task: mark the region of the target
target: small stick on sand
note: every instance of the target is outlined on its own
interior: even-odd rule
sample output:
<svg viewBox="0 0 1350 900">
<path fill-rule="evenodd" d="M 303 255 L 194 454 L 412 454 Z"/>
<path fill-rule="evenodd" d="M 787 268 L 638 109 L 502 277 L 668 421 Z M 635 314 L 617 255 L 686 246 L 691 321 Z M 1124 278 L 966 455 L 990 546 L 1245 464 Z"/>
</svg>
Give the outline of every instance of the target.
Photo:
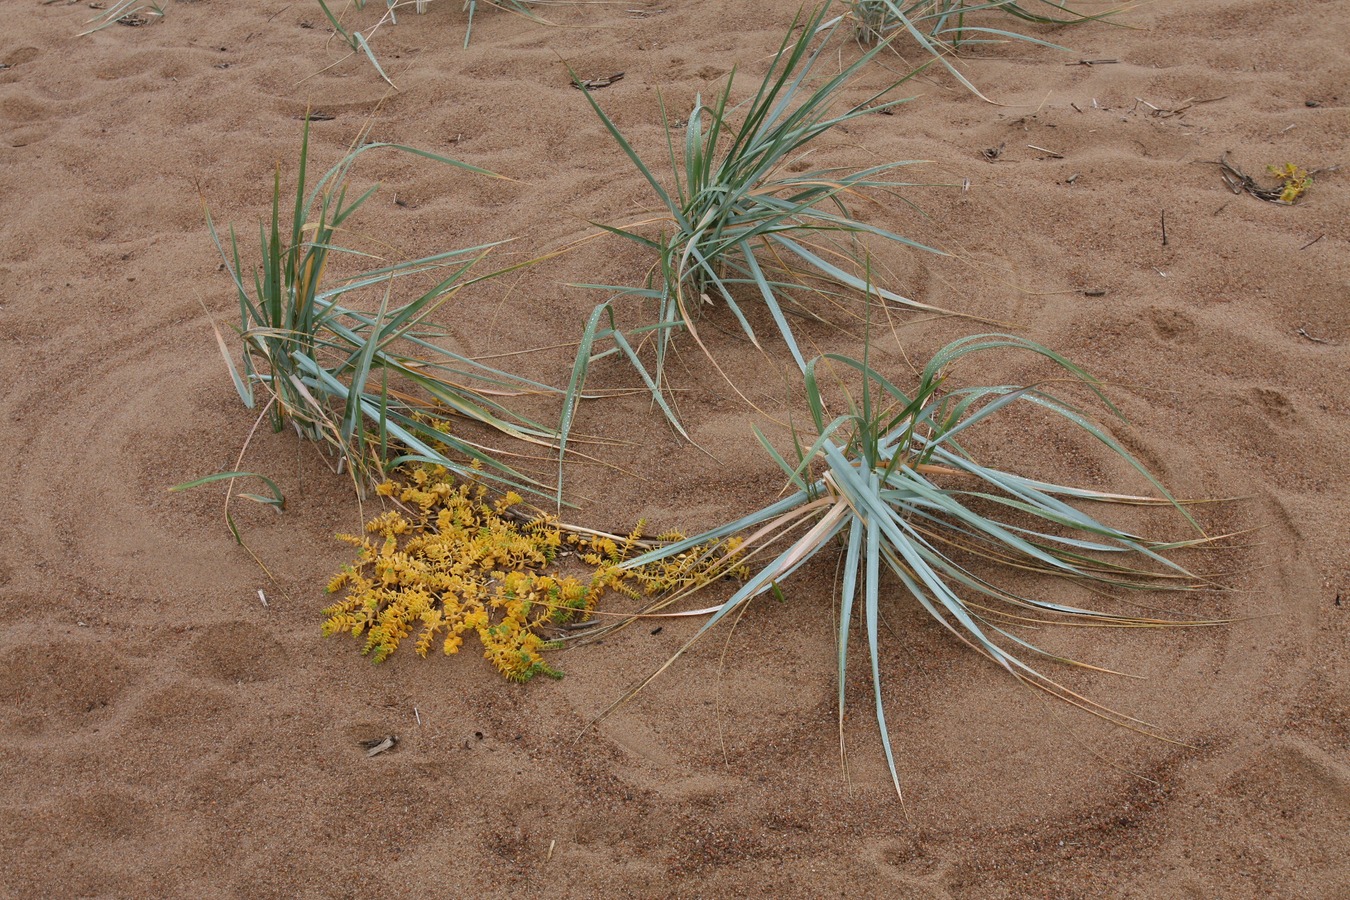
<svg viewBox="0 0 1350 900">
<path fill-rule="evenodd" d="M 398 740 L 395 735 L 389 735 L 381 739 L 364 740 L 359 742 L 366 750 L 367 757 L 373 757 L 389 750 L 396 746 Z"/>
</svg>

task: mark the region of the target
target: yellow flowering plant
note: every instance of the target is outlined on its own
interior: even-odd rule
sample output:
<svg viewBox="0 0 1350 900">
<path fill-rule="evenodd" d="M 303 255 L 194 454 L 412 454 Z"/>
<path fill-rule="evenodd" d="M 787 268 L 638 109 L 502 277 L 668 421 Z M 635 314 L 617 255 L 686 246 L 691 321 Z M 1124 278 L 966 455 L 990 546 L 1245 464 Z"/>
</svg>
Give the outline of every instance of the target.
<svg viewBox="0 0 1350 900">
<path fill-rule="evenodd" d="M 676 590 L 689 590 L 719 578 L 742 573 L 734 553 L 709 555 L 693 552 L 633 569 L 625 563 L 639 551 L 683 538 L 677 533 L 664 534 L 659 542 L 643 541 L 641 524 L 625 537 L 578 530 L 527 506 L 515 491 L 492 500 L 485 485 L 459 481 L 443 466 L 422 463 L 402 467 L 396 480 L 386 481 L 375 490 L 395 506 L 367 522 L 364 535 L 338 535 L 358 548 L 357 557 L 328 584 L 329 593 L 345 592 L 344 598 L 323 610 L 325 636 L 346 633 L 364 639 L 363 652 L 379 663 L 411 637 L 418 655 L 425 658 L 438 642 L 446 655 L 458 654 L 468 633 L 477 633 L 486 659 L 508 679 L 524 682 L 540 674 L 559 678 L 562 673 L 544 660 L 543 652 L 558 645 L 547 633 L 561 625 L 590 619 L 598 600 L 609 590 L 634 599 Z M 567 552 L 589 569 L 589 578 L 561 573 L 560 557 Z"/>
</svg>

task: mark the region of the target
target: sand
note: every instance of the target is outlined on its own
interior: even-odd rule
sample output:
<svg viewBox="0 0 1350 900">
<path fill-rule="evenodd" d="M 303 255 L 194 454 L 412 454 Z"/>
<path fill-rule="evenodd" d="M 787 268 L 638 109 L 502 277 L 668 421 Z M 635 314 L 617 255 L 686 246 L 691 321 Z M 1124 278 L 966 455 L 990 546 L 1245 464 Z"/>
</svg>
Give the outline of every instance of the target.
<svg viewBox="0 0 1350 900">
<path fill-rule="evenodd" d="M 213 0 L 167 3 L 162 22 L 79 37 L 87 6 L 12 2 L 0 33 L 0 444 L 9 448 L 1 482 L 0 627 L 4 894 L 19 897 L 496 897 L 530 892 L 563 897 L 1330 897 L 1350 895 L 1350 568 L 1344 532 L 1350 431 L 1350 171 L 1324 175 L 1294 207 L 1229 193 L 1214 163 L 1227 151 L 1244 170 L 1347 163 L 1350 7 L 1336 0 L 1150 2 L 1105 25 L 1047 34 L 1073 53 L 1012 44 L 978 53 L 963 68 L 998 104 L 984 103 L 935 71 L 902 87 L 915 101 L 822 139 L 817 155 L 838 165 L 928 159 L 903 195 L 860 208 L 866 219 L 952 251 L 944 259 L 877 243 L 876 261 L 896 290 L 1047 343 L 1103 378 L 1128 422 L 1112 429 L 1182 497 L 1242 497 L 1197 513 L 1213 533 L 1245 531 L 1214 558 L 1232 592 L 1179 603 L 1237 621 L 1211 630 L 1047 633 L 1054 646 L 1145 678 L 1065 676 L 1096 697 L 1155 723 L 1178 744 L 1143 738 L 1034 696 L 943 632 L 900 594 L 886 601 L 885 696 L 906 797 L 902 808 L 890 787 L 861 668 L 850 677 L 844 775 L 835 723 L 833 563 L 825 558 L 699 647 L 621 711 L 587 732 L 586 724 L 689 636 L 692 623 L 629 629 L 607 642 L 557 654 L 566 679 L 510 685 L 473 653 L 370 665 L 351 639 L 319 637 L 324 583 L 350 555 L 332 536 L 363 521 L 349 485 L 312 446 L 262 430 L 243 465 L 274 477 L 288 497 L 284 516 L 243 502 L 233 512 L 273 581 L 231 540 L 216 488 L 170 495 L 169 485 L 231 467 L 255 420 L 231 388 L 206 312 L 225 327 L 238 311 L 201 210 L 251 236 L 269 204 L 273 169 L 293 175 L 305 108 L 331 116 L 311 128 L 315 164 L 331 164 L 360 132 L 454 156 L 517 179 L 498 183 L 399 155 L 367 156 L 354 180 L 384 186 L 353 226 L 396 259 L 510 237 L 503 262 L 544 254 L 651 206 L 648 190 L 568 81 L 564 59 L 584 77 L 626 76 L 595 95 L 643 152 L 661 158 L 657 91 L 680 112 L 738 65 L 748 91 L 791 21 L 797 0 L 627 2 L 551 8 L 552 28 L 482 9 L 466 51 L 460 4 L 445 0 L 373 38 L 398 93 L 333 40 L 317 3 Z M 670 374 L 692 435 L 716 460 L 678 439 L 639 395 L 584 406 L 578 428 L 611 442 L 568 470 L 576 521 L 605 528 L 706 528 L 775 496 L 782 479 L 749 430 L 768 421 L 736 399 L 687 339 Z M 442 320 L 471 354 L 555 348 L 499 360 L 532 377 L 563 384 L 577 335 L 599 295 L 566 284 L 640 281 L 649 262 L 635 247 L 598 239 L 445 308 Z M 1029 471 L 1137 488 L 1100 451 L 1033 416 L 993 433 L 980 450 Z M 704 332 L 729 373 L 769 415 L 787 412 L 783 348 L 754 353 L 723 310 L 709 311 Z M 988 324 L 902 314 L 874 343 L 873 362 L 902 377 L 944 343 Z M 993 381 L 1033 378 L 1042 368 L 1010 355 L 960 373 Z M 857 353 L 849 332 L 801 323 L 814 348 Z M 597 386 L 633 387 L 630 370 L 597 366 Z M 369 759 L 358 742 L 390 734 L 398 747 Z M 851 89 L 861 98 L 889 76 L 878 65 Z"/>
</svg>

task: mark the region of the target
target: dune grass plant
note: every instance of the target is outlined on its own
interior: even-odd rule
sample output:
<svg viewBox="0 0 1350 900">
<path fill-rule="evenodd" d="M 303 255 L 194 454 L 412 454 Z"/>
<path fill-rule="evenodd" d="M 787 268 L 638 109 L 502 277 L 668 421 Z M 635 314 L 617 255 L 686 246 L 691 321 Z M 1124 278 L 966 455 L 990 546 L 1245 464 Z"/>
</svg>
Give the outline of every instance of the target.
<svg viewBox="0 0 1350 900">
<path fill-rule="evenodd" d="M 486 244 L 368 269 L 327 285 L 324 278 L 331 257 L 368 258 L 372 255 L 340 245 L 349 219 L 376 192 L 378 185 L 350 198 L 347 183 L 352 165 L 364 153 L 383 148 L 409 153 L 486 176 L 501 177 L 472 165 L 405 146 L 382 143 L 359 144 L 312 185 L 307 184 L 308 132 L 305 128 L 290 224 L 283 229 L 280 170 L 275 177 L 270 221 L 260 224 L 261 265 L 247 281 L 233 227 L 229 231 L 228 250 L 207 213 L 208 228 L 234 283 L 239 305 L 239 334 L 244 346 L 242 373 L 220 331 L 216 334 L 240 397 L 249 408 L 255 408 L 259 390 L 268 397 L 265 408 L 276 431 L 289 422 L 304 437 L 327 444 L 344 461 L 358 486 L 407 461 L 423 461 L 501 488 L 539 494 L 539 485 L 498 458 L 500 454 L 447 428 L 451 419 L 469 420 L 512 439 L 553 447 L 557 432 L 510 411 L 499 398 L 552 389 L 480 363 L 443 346 L 444 332 L 428 322 L 429 316 L 464 289 L 528 263 L 475 276 L 470 270 L 498 244 Z M 407 303 L 390 302 L 400 285 L 419 276 L 436 282 Z M 358 292 L 381 298 L 374 312 L 342 302 Z"/>
<path fill-rule="evenodd" d="M 320 7 L 337 35 L 353 54 L 358 53 L 365 55 L 382 79 L 397 91 L 397 87 L 382 67 L 370 44 L 370 39 L 379 28 L 388 22 L 396 22 L 395 3 L 390 2 L 384 15 L 372 26 L 364 31 L 350 29 L 344 26 L 340 18 L 334 14 L 325 0 L 318 0 Z M 352 0 L 358 11 L 364 8 L 365 0 Z"/>
<path fill-rule="evenodd" d="M 796 462 L 789 462 L 760 434 L 761 442 L 787 475 L 792 491 L 786 498 L 717 528 L 633 558 L 627 565 L 644 566 L 735 538 L 736 559 L 752 574 L 726 601 L 703 611 L 708 618 L 693 639 L 643 684 L 664 670 L 699 637 L 756 596 L 771 591 L 817 554 L 842 550 L 837 661 L 839 723 L 842 737 L 846 674 L 854 622 L 859 619 L 867 646 L 876 715 L 888 766 L 898 792 L 900 786 L 882 702 L 882 596 L 894 590 L 882 577 L 887 569 L 908 595 L 956 638 L 999 665 L 1017 680 L 1126 727 L 1148 731 L 1146 724 L 1087 699 L 1027 661 L 1030 656 L 1107 671 L 1058 656 L 1020 636 L 1018 630 L 1056 623 L 1140 627 L 1201 623 L 1178 618 L 1144 616 L 1087 608 L 1027 595 L 1000 584 L 999 570 L 1083 585 L 1089 592 L 1109 596 L 1144 590 L 1189 591 L 1209 584 L 1174 560 L 1174 552 L 1209 541 L 1189 514 L 1130 453 L 1080 410 L 1037 386 L 996 385 L 945 389 L 950 367 L 967 357 L 1004 349 L 1039 354 L 1105 400 L 1097 383 L 1080 368 L 1044 347 L 1014 336 L 992 334 L 963 338 L 942 349 L 923 370 L 914 394 L 905 393 L 863 361 L 833 354 L 822 357 L 862 378 L 861 399 L 841 415 L 830 419 L 820 388 L 817 358 L 808 366 L 805 378 L 817 438 L 810 445 L 796 439 Z M 1136 496 L 1049 483 L 979 463 L 960 443 L 973 429 L 1020 404 L 1046 411 L 1101 442 L 1151 483 L 1157 496 Z M 1142 537 L 1093 517 L 1083 508 L 1090 504 L 1172 505 L 1193 531 L 1188 539 L 1163 541 Z M 677 592 L 642 611 L 649 615 L 686 595 Z"/>
<path fill-rule="evenodd" d="M 134 27 L 146 25 L 163 19 L 165 15 L 165 4 L 156 0 L 145 2 L 138 0 L 118 0 L 113 5 L 87 20 L 84 24 L 92 26 L 76 35 L 82 37 L 102 30 L 118 23 Z"/>
<path fill-rule="evenodd" d="M 732 104 L 735 70 L 709 105 L 697 98 L 685 124 L 673 123 L 660 103 L 673 182 L 669 189 L 631 145 L 589 91 L 583 93 L 605 127 L 660 200 L 659 215 L 623 226 L 600 226 L 651 251 L 656 259 L 644 286 L 584 285 L 657 302 L 657 320 L 641 329 L 655 339 L 655 367 L 644 379 L 660 388 L 673 335 L 684 330 L 702 347 L 696 320 L 703 306 L 723 302 L 747 337 L 758 347 L 760 342 L 742 306 L 751 300 L 763 303 L 799 369 L 807 364 L 783 307 L 802 283 L 822 285 L 817 292 L 867 292 L 869 286 L 855 272 L 861 268 L 855 239 L 866 234 L 925 250 L 932 249 L 854 217 L 847 203 L 868 190 L 893 190 L 912 185 L 887 178 L 887 174 L 914 161 L 889 162 L 862 169 L 821 168 L 796 172 L 816 139 L 845 122 L 884 111 L 905 100 L 885 99 L 901 82 L 844 105 L 843 95 L 851 80 L 881 48 L 874 48 L 813 87 L 835 27 L 822 24 L 828 4 L 807 17 L 799 13 L 753 97 L 741 104 Z M 873 286 L 871 296 L 908 308 L 933 309 L 896 293 Z"/>
<path fill-rule="evenodd" d="M 392 87 L 397 87 L 381 65 L 371 45 L 371 41 L 378 30 L 387 24 L 398 25 L 398 8 L 411 6 L 418 15 L 425 13 L 429 0 L 386 0 L 384 12 L 374 24 L 362 31 L 353 30 L 345 26 L 340 17 L 333 12 L 326 0 L 316 0 L 337 35 L 353 53 L 360 53 L 366 56 L 382 79 Z M 522 16 L 536 23 L 547 25 L 553 24 L 534 12 L 533 6 L 550 4 L 557 5 L 572 0 L 482 0 L 483 4 Z M 463 9 L 468 14 L 463 46 L 467 48 L 470 43 L 475 15 L 478 10 L 479 0 L 464 0 Z M 358 12 L 365 8 L 366 0 L 350 0 Z"/>
<path fill-rule="evenodd" d="M 547 4 L 557 5 L 570 0 L 484 0 L 484 5 L 493 7 L 522 16 L 538 24 L 552 24 L 538 15 L 532 7 Z M 464 8 L 467 13 L 467 22 L 463 46 L 467 48 L 470 44 L 474 19 L 478 5 L 478 0 L 465 0 Z"/>
<path fill-rule="evenodd" d="M 967 46 L 1010 41 L 1018 41 L 1064 50 L 1061 46 L 1029 35 L 982 24 L 986 14 L 1002 15 L 1030 24 L 1045 26 L 1065 26 L 1106 19 L 1118 10 L 1113 9 L 1094 14 L 1080 12 L 1056 0 L 843 0 L 859 40 L 865 44 L 879 44 L 900 35 L 907 35 L 927 54 L 946 68 L 961 84 L 981 98 L 987 99 L 947 58 Z"/>
</svg>

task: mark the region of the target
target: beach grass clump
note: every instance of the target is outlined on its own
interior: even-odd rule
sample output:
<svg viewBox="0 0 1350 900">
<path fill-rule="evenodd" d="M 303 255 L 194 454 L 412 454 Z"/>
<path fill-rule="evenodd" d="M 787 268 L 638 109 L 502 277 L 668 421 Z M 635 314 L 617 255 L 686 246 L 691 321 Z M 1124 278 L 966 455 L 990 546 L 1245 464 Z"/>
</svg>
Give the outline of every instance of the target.
<svg viewBox="0 0 1350 900">
<path fill-rule="evenodd" d="M 713 609 L 691 643 L 758 595 L 774 590 L 814 556 L 842 553 L 837 661 L 839 723 L 842 733 L 846 676 L 855 622 L 860 623 L 867 646 L 876 716 L 886 758 L 897 792 L 900 786 L 882 702 L 882 596 L 894 593 L 889 578 L 957 639 L 994 662 L 1019 681 L 1124 726 L 1148 731 L 1146 724 L 1087 699 L 1047 674 L 1035 658 L 1106 670 L 1069 660 L 1032 642 L 1021 633 L 1055 623 L 1139 627 L 1202 623 L 1077 606 L 1020 592 L 999 574 L 1081 585 L 1095 595 L 1116 596 L 1139 591 L 1187 591 L 1210 585 L 1176 561 L 1176 552 L 1209 542 L 1191 516 L 1125 448 L 1078 408 L 1037 386 L 997 385 L 947 389 L 948 373 L 963 358 L 1008 349 L 1038 354 L 1106 401 L 1097 383 L 1079 367 L 1042 346 L 1015 336 L 992 334 L 963 338 L 942 349 L 922 371 L 914 394 L 907 394 L 863 361 L 833 354 L 821 357 L 862 379 L 861 400 L 831 419 L 821 392 L 819 358 L 808 366 L 805 379 L 816 436 L 810 444 L 795 435 L 795 461 L 790 461 L 759 436 L 791 483 L 789 496 L 722 526 L 635 557 L 626 565 L 643 566 L 680 554 L 717 552 L 718 542 L 736 537 L 736 559 L 751 572 L 743 586 Z M 1099 441 L 1153 485 L 1155 496 L 1128 495 L 1047 482 L 981 464 L 961 444 L 974 429 L 1020 406 L 1038 409 Z M 1171 505 L 1192 533 L 1179 541 L 1142 537 L 1092 516 L 1087 505 Z M 688 595 L 678 591 L 643 611 L 649 614 Z M 688 644 L 650 677 L 654 678 L 688 648 Z"/>
<path fill-rule="evenodd" d="M 559 5 L 572 0 L 483 0 L 484 5 L 517 14 L 535 23 L 547 25 L 552 23 L 538 15 L 534 7 L 542 5 Z M 464 8 L 467 13 L 467 21 L 463 46 L 467 49 L 471 40 L 474 17 L 480 0 L 464 0 Z"/>
<path fill-rule="evenodd" d="M 117 0 L 112 6 L 108 7 L 86 21 L 85 24 L 92 26 L 79 33 L 80 37 L 95 33 L 116 24 L 132 27 L 138 27 L 162 20 L 166 14 L 165 3 L 158 0 Z"/>
<path fill-rule="evenodd" d="M 892 191 L 912 185 L 886 176 L 915 161 L 888 162 L 862 169 L 805 167 L 811 144 L 828 131 L 855 119 L 882 112 L 905 100 L 885 99 L 901 82 L 844 104 L 845 88 L 880 48 L 874 48 L 832 75 L 824 74 L 830 37 L 836 27 L 823 24 L 826 5 L 810 16 L 797 15 L 754 95 L 739 105 L 732 102 L 735 69 L 710 104 L 697 98 L 685 124 L 672 123 L 663 102 L 661 108 L 672 180 L 668 187 L 627 140 L 589 91 L 582 91 L 602 123 L 659 199 L 659 214 L 624 226 L 600 226 L 651 251 L 655 259 L 644 286 L 584 285 L 656 301 L 657 319 L 640 330 L 655 342 L 655 368 L 646 381 L 662 388 L 667 357 L 674 335 L 687 331 L 702 348 L 697 321 L 704 307 L 723 303 L 751 343 L 761 346 L 743 306 L 750 302 L 763 302 L 797 366 L 803 370 L 807 362 L 783 309 L 794 291 L 857 292 L 907 308 L 932 308 L 888 290 L 869 286 L 861 277 L 857 238 L 867 234 L 919 249 L 932 249 L 856 218 L 848 203 L 870 190 Z"/>
<path fill-rule="evenodd" d="M 989 16 L 1011 18 L 1032 25 L 1059 27 L 1104 20 L 1118 12 L 1115 8 L 1096 13 L 1082 12 L 1057 0 L 843 0 L 859 40 L 865 44 L 878 44 L 902 35 L 909 37 L 927 54 L 943 66 L 966 88 L 982 98 L 983 94 L 951 63 L 949 57 L 966 48 L 985 44 L 1018 41 L 1063 50 L 1067 48 L 1030 35 L 984 24 Z"/>
<path fill-rule="evenodd" d="M 445 347 L 446 332 L 429 318 L 464 289 L 525 265 L 478 274 L 471 272 L 498 244 L 487 244 L 369 268 L 328 283 L 325 277 L 332 259 L 369 260 L 374 254 L 342 246 L 348 220 L 376 192 L 378 185 L 350 197 L 348 180 L 353 163 L 365 153 L 383 148 L 408 153 L 490 177 L 501 177 L 464 163 L 409 147 L 383 143 L 359 144 L 312 185 L 307 184 L 308 128 L 306 124 L 289 224 L 283 225 L 280 170 L 275 176 L 270 220 L 260 224 L 260 262 L 248 278 L 233 227 L 229 230 L 228 249 L 207 213 L 208 227 L 236 289 L 240 320 L 236 329 L 243 346 L 242 371 L 219 330 L 216 336 L 241 400 L 251 409 L 260 404 L 277 432 L 289 423 L 303 437 L 329 446 L 360 489 L 367 481 L 382 481 L 386 471 L 410 461 L 428 462 L 505 490 L 539 493 L 539 485 L 501 460 L 501 453 L 452 429 L 450 422 L 471 422 L 493 434 L 551 448 L 556 444 L 556 432 L 508 409 L 503 398 L 553 389 L 488 366 Z M 394 302 L 403 284 L 421 278 L 413 300 Z M 347 302 L 365 294 L 365 304 Z"/>
<path fill-rule="evenodd" d="M 386 0 L 385 7 L 379 19 L 363 30 L 356 30 L 344 24 L 341 17 L 335 13 L 325 0 L 317 0 L 325 16 L 339 38 L 354 53 L 361 53 L 368 59 L 382 79 L 392 87 L 398 89 L 380 63 L 371 45 L 376 32 L 386 25 L 398 25 L 398 8 L 411 5 L 418 15 L 425 13 L 429 0 Z M 483 5 L 511 12 L 538 24 L 549 25 L 553 24 L 536 13 L 534 6 L 566 3 L 572 0 L 482 0 Z M 467 48 L 470 43 L 475 15 L 478 10 L 479 0 L 464 0 L 463 8 L 467 15 L 467 21 L 463 46 Z M 366 0 L 351 0 L 357 12 L 365 9 Z"/>
</svg>

